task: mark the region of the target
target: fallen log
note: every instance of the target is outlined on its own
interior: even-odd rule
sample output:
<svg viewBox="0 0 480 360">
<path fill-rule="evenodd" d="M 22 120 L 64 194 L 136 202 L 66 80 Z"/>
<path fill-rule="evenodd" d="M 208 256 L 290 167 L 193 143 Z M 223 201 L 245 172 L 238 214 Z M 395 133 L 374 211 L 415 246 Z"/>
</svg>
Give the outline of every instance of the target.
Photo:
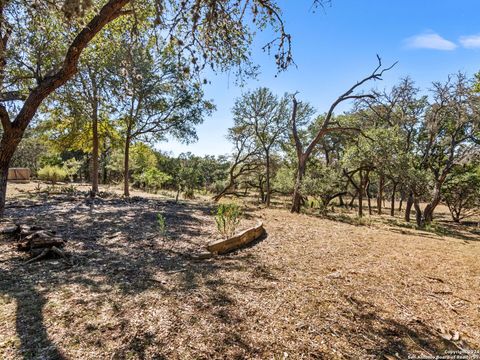
<svg viewBox="0 0 480 360">
<path fill-rule="evenodd" d="M 224 254 L 233 250 L 237 249 L 250 243 L 254 241 L 260 237 L 266 232 L 261 222 L 255 226 L 243 231 L 236 235 L 227 239 L 222 239 L 210 242 L 206 247 L 209 252 L 213 253 Z"/>
<path fill-rule="evenodd" d="M 41 238 L 37 238 L 24 241 L 18 243 L 18 249 L 22 251 L 26 251 L 39 248 L 49 248 L 53 246 L 58 247 L 62 247 L 66 244 L 65 243 L 62 238 L 56 237 L 43 238 L 39 237 Z"/>
<path fill-rule="evenodd" d="M 18 242 L 17 245 L 18 250 L 23 251 L 31 251 L 35 249 L 50 248 L 55 247 L 59 248 L 63 247 L 65 243 L 63 239 L 55 234 L 55 231 L 44 230 L 40 227 L 36 226 L 20 225 L 19 228 L 20 229 Z"/>
</svg>

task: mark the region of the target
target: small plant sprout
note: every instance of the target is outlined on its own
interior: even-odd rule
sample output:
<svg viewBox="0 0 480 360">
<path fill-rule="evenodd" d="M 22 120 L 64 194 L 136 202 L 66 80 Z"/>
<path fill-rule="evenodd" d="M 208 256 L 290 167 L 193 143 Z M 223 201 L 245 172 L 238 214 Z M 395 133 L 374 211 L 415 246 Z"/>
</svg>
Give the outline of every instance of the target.
<svg viewBox="0 0 480 360">
<path fill-rule="evenodd" d="M 157 217 L 157 224 L 159 233 L 163 236 L 166 236 L 167 229 L 166 220 L 164 216 L 160 213 L 158 213 L 156 217 Z"/>
<path fill-rule="evenodd" d="M 220 204 L 217 209 L 215 215 L 215 219 L 217 226 L 217 228 L 221 235 L 226 238 L 233 236 L 238 225 L 240 221 L 241 211 L 239 205 L 232 203 L 228 203 L 226 204 Z"/>
</svg>

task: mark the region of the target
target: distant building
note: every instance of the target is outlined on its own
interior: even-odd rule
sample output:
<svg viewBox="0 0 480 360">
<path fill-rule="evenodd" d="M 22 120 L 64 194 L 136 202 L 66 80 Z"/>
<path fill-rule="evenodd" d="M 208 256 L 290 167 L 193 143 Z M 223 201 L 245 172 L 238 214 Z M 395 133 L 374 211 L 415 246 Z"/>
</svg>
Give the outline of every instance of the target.
<svg viewBox="0 0 480 360">
<path fill-rule="evenodd" d="M 29 182 L 30 180 L 31 174 L 31 170 L 28 168 L 9 168 L 8 175 L 8 181 L 21 182 Z"/>
</svg>

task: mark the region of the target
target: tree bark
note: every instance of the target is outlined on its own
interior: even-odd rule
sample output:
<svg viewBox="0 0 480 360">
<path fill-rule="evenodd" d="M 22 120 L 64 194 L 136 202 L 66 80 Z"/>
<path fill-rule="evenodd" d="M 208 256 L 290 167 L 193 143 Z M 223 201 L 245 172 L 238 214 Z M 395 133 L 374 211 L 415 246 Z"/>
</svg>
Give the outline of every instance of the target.
<svg viewBox="0 0 480 360">
<path fill-rule="evenodd" d="M 270 154 L 267 150 L 266 155 L 266 207 L 270 207 L 271 197 L 271 193 L 270 174 Z"/>
<path fill-rule="evenodd" d="M 92 185 L 91 196 L 94 197 L 98 194 L 99 190 L 99 146 L 98 123 L 98 112 L 95 107 L 92 116 L 92 131 L 93 135 L 92 154 L 92 172 L 91 176 L 92 180 Z"/>
<path fill-rule="evenodd" d="M 363 217 L 363 198 L 364 184 L 363 173 L 361 169 L 359 172 L 360 180 L 360 184 L 358 192 L 358 200 L 359 204 L 358 209 L 358 215 L 359 217 Z"/>
<path fill-rule="evenodd" d="M 404 192 L 402 190 L 401 194 L 398 210 L 398 212 L 401 212 L 402 210 L 403 203 L 405 196 Z"/>
<path fill-rule="evenodd" d="M 418 198 L 415 195 L 414 200 L 414 206 L 415 210 L 416 222 L 418 227 L 423 227 L 424 223 L 422 217 L 422 212 L 420 207 Z"/>
<path fill-rule="evenodd" d="M 355 192 L 350 200 L 350 201 L 348 205 L 349 208 L 352 209 L 353 209 L 354 205 L 354 202 L 357 197 L 358 193 L 358 191 L 356 188 Z"/>
<path fill-rule="evenodd" d="M 297 175 L 293 194 L 291 212 L 294 213 L 299 213 L 301 208 L 302 200 L 301 189 L 301 185 L 306 169 L 306 159 L 302 156 L 299 160 L 297 172 Z"/>
<path fill-rule="evenodd" d="M 391 205 L 390 214 L 391 216 L 395 216 L 395 199 L 397 184 L 395 181 L 393 184 L 393 186 L 391 198 Z"/>
<path fill-rule="evenodd" d="M 130 196 L 129 189 L 129 159 L 130 141 L 131 141 L 129 132 L 127 134 L 124 146 L 124 194 L 125 198 Z"/>
<path fill-rule="evenodd" d="M 9 163 L 7 162 L 1 162 L 0 160 L 0 219 L 3 217 L 6 199 L 7 179 L 8 175 Z"/>
<path fill-rule="evenodd" d="M 366 191 L 367 199 L 369 214 L 371 217 L 372 213 L 371 199 L 370 188 L 370 181 L 368 172 L 367 171 L 366 178 L 366 185 L 365 187 Z"/>
<path fill-rule="evenodd" d="M 410 191 L 408 198 L 407 199 L 405 211 L 405 220 L 406 222 L 410 222 L 411 213 L 411 209 L 413 205 L 413 195 Z"/>
<path fill-rule="evenodd" d="M 381 174 L 379 177 L 379 180 L 377 196 L 377 212 L 380 216 L 382 213 L 382 201 L 383 197 L 384 181 L 384 175 Z"/>
<path fill-rule="evenodd" d="M 423 215 L 423 223 L 428 224 L 432 222 L 433 220 L 433 216 L 435 208 L 437 207 L 440 202 L 441 198 L 441 184 L 438 183 L 435 185 L 433 197 L 431 201 L 425 208 Z"/>
<path fill-rule="evenodd" d="M 4 214 L 6 198 L 8 171 L 11 159 L 17 147 L 21 140 L 21 137 L 23 133 L 9 127 L 3 129 L 4 131 L 0 143 L 0 218 L 2 218 Z"/>
</svg>

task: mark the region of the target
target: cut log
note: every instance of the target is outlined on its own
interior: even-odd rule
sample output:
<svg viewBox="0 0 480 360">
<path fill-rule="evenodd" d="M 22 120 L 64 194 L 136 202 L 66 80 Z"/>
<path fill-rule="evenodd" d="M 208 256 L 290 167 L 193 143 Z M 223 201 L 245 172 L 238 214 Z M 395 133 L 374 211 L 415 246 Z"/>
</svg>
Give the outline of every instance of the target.
<svg viewBox="0 0 480 360">
<path fill-rule="evenodd" d="M 223 239 L 214 241 L 209 243 L 206 248 L 212 253 L 224 254 L 233 250 L 237 249 L 250 243 L 262 236 L 265 232 L 263 225 L 263 223 L 258 223 L 255 227 L 245 230 L 234 236 L 227 239 Z"/>
<path fill-rule="evenodd" d="M 22 251 L 27 251 L 32 249 L 43 248 L 49 248 L 53 246 L 58 247 L 64 247 L 65 243 L 62 238 L 56 237 L 43 238 L 39 238 L 31 239 L 27 241 L 23 241 L 18 243 L 18 249 Z"/>
</svg>

